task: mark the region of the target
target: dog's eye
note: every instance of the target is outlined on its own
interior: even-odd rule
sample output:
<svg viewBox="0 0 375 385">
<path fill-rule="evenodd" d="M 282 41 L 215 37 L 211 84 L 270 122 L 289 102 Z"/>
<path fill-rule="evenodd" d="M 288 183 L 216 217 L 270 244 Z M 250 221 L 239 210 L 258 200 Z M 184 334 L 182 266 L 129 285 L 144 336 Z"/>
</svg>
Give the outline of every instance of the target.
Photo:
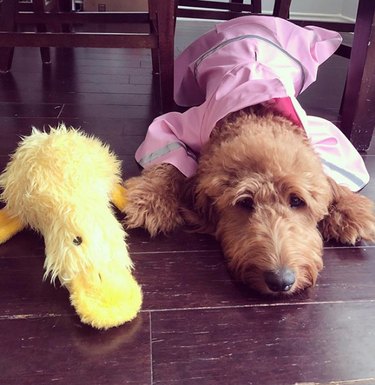
<svg viewBox="0 0 375 385">
<path fill-rule="evenodd" d="M 305 202 L 297 196 L 295 195 L 291 195 L 289 199 L 289 201 L 290 207 L 295 208 L 297 208 L 305 206 Z"/>
<path fill-rule="evenodd" d="M 236 206 L 240 207 L 249 211 L 253 210 L 254 208 L 254 202 L 252 198 L 248 197 L 244 197 L 236 202 Z"/>
<path fill-rule="evenodd" d="M 79 236 L 77 236 L 77 237 L 73 239 L 73 244 L 77 246 L 81 245 L 83 241 L 81 237 Z"/>
</svg>

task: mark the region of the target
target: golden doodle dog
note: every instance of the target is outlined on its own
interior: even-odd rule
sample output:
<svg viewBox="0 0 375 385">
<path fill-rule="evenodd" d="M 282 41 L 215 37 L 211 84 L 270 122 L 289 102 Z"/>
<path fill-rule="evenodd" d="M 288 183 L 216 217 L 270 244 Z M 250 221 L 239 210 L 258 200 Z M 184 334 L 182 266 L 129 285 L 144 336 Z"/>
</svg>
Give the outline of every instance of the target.
<svg viewBox="0 0 375 385">
<path fill-rule="evenodd" d="M 141 176 L 128 180 L 125 186 L 128 190 L 128 204 L 125 210 L 129 227 L 144 226 L 153 236 L 159 232 L 167 233 L 184 224 L 192 226 L 197 230 L 213 234 L 220 242 L 230 267 L 238 278 L 263 294 L 292 294 L 315 284 L 319 272 L 322 268 L 323 238 L 351 244 L 361 239 L 375 241 L 375 220 L 372 204 L 366 197 L 354 193 L 366 185 L 369 177 L 362 158 L 345 136 L 332 123 L 321 118 L 306 115 L 296 98 L 316 79 L 318 66 L 331 56 L 341 43 L 341 36 L 336 32 L 312 26 L 301 28 L 286 20 L 265 16 L 249 16 L 234 19 L 220 24 L 199 38 L 183 51 L 175 62 L 175 102 L 181 106 L 190 107 L 184 112 L 171 112 L 158 117 L 151 123 L 144 141 L 136 152 L 136 160 L 144 169 Z"/>
<path fill-rule="evenodd" d="M 210 140 L 203 149 L 199 158 L 197 174 L 188 179 L 172 165 L 164 163 L 143 171 L 141 176 L 129 179 L 125 185 L 128 192 L 127 223 L 129 227 L 144 227 L 153 235 L 170 232 L 184 223 L 195 226 L 196 230 L 212 234 L 219 240 L 230 267 L 238 278 L 263 294 L 291 294 L 314 285 L 323 266 L 323 238 L 353 244 L 361 239 L 371 241 L 375 240 L 375 220 L 372 202 L 367 198 L 339 185 L 324 173 L 321 161 L 313 149 L 303 131 L 285 118 L 269 112 L 257 114 L 245 109 L 229 115 L 218 123 L 212 132 Z"/>
</svg>

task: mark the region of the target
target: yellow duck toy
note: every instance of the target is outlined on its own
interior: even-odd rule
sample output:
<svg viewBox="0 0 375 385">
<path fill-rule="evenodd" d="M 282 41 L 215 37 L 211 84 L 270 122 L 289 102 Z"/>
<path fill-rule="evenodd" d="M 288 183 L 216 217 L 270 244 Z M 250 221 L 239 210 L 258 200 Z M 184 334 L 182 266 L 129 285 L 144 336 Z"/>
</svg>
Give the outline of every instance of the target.
<svg viewBox="0 0 375 385">
<path fill-rule="evenodd" d="M 83 323 L 102 329 L 118 326 L 136 317 L 142 302 L 142 291 L 131 273 L 132 262 L 129 256 L 125 239 L 125 231 L 114 215 L 110 202 L 122 210 L 126 203 L 126 193 L 121 184 L 121 163 L 105 144 L 93 137 L 89 137 L 80 131 L 60 125 L 47 132 L 42 132 L 34 128 L 31 135 L 23 138 L 0 177 L 1 199 L 6 205 L 0 212 L 0 245 L 27 226 L 41 233 L 45 242 L 45 271 L 44 278 L 51 277 L 51 282 L 57 279 L 69 290 L 71 302 Z"/>
</svg>

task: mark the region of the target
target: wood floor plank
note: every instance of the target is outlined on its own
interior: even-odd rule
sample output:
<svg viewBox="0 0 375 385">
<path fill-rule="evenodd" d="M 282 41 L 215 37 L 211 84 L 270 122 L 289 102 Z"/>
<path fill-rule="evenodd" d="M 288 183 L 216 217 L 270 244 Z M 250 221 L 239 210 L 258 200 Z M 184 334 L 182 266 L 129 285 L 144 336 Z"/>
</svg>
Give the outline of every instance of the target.
<svg viewBox="0 0 375 385">
<path fill-rule="evenodd" d="M 189 251 L 187 252 L 204 251 L 220 251 L 220 245 L 212 236 L 204 234 L 191 233 L 182 229 L 174 232 L 168 235 L 158 235 L 153 238 L 150 237 L 146 230 L 139 228 L 135 229 L 128 229 L 128 241 L 131 253 L 136 254 L 150 253 L 156 256 L 166 252 L 173 252 L 175 253 Z"/>
<path fill-rule="evenodd" d="M 19 103 L 0 103 L 0 117 L 42 117 L 49 118 L 58 117 L 62 109 L 62 104 L 49 104 Z"/>
<path fill-rule="evenodd" d="M 102 117 L 115 118 L 147 118 L 154 115 L 154 114 L 150 106 L 144 106 L 140 105 L 134 106 L 108 105 L 104 106 L 100 104 L 96 105 L 87 105 L 65 104 L 61 114 L 58 116 L 62 119 L 69 118 L 75 118 L 79 117 L 84 118 Z"/>
<path fill-rule="evenodd" d="M 172 309 L 207 308 L 267 306 L 284 303 L 291 304 L 366 301 L 375 300 L 375 281 L 372 276 L 375 269 L 375 247 L 359 248 L 329 248 L 325 250 L 325 266 L 314 289 L 307 290 L 290 298 L 273 298 L 260 296 L 241 284 L 235 282 L 216 243 L 210 244 L 203 238 L 199 245 L 199 236 L 193 247 L 197 251 L 187 250 L 181 242 L 179 251 L 167 251 L 168 248 L 178 249 L 174 243 L 162 245 L 155 241 L 160 250 L 132 252 L 142 246 L 142 234 L 139 234 L 139 243 L 134 247 L 130 240 L 130 252 L 135 265 L 135 275 L 142 286 L 144 297 L 143 310 L 163 311 Z M 42 239 L 31 231 L 24 231 L 0 247 L 0 319 L 10 316 L 27 314 L 42 315 L 51 312 L 55 314 L 73 314 L 74 310 L 69 304 L 67 291 L 56 283 L 56 287 L 43 280 L 44 244 Z M 148 237 L 145 233 L 143 240 L 147 241 Z M 180 234 L 179 239 L 184 240 L 184 235 Z"/>
<path fill-rule="evenodd" d="M 64 384 L 75 385 L 89 384 L 94 385 L 117 385 L 121 384 L 146 385 L 151 384 L 150 359 L 150 328 L 149 317 L 148 313 L 143 313 L 134 321 L 124 326 L 106 331 L 99 331 L 83 325 L 73 316 L 50 316 L 31 319 L 24 318 L 0 320 L 0 383 L 6 385 Z"/>
<path fill-rule="evenodd" d="M 81 117 L 69 118 L 46 118 L 42 117 L 24 118 L 0 117 L 0 146 L 12 146 L 19 141 L 19 136 L 30 134 L 33 126 L 42 130 L 44 129 L 48 130 L 48 126 L 55 126 L 60 122 L 66 125 L 81 129 L 89 134 L 95 135 L 100 139 L 107 142 L 108 145 L 112 146 L 116 144 L 115 135 L 122 135 L 126 140 L 131 141 L 133 136 L 145 136 L 148 125 L 152 122 L 152 117 L 140 118 L 125 118 L 105 117 L 85 118 Z M 1 149 L 0 154 L 7 154 Z"/>
<path fill-rule="evenodd" d="M 120 117 L 116 118 L 91 117 L 87 118 L 78 117 L 72 118 L 68 117 L 52 118 L 19 118 L 15 119 L 8 117 L 0 118 L 0 154 L 4 155 L 12 153 L 15 149 L 17 144 L 20 140 L 20 136 L 30 135 L 33 127 L 43 130 L 49 130 L 49 126 L 56 127 L 59 123 L 63 123 L 67 126 L 72 126 L 85 132 L 89 135 L 95 135 L 106 144 L 110 145 L 111 150 L 115 152 L 119 158 L 123 160 L 123 168 L 133 167 L 135 151 L 144 138 L 148 126 L 152 119 L 151 117 L 139 118 Z M 128 162 L 126 155 L 132 157 Z"/>
<path fill-rule="evenodd" d="M 78 67 L 89 66 L 96 66 L 102 68 L 102 73 L 105 73 L 105 68 L 140 68 L 140 60 L 151 60 L 149 50 L 138 51 L 138 54 L 129 55 L 125 50 L 118 49 L 106 50 L 101 48 L 101 54 L 98 54 L 98 50 L 86 48 L 74 49 L 63 48 L 55 49 L 51 48 L 51 64 L 43 67 L 47 68 L 63 70 L 68 71 L 70 66 Z M 29 61 L 33 63 L 34 71 L 40 71 L 42 64 L 38 48 L 15 48 L 14 61 L 12 64 L 12 71 L 25 70 L 22 65 L 25 61 Z M 114 52 L 117 52 L 116 57 L 111 59 Z"/>
<path fill-rule="evenodd" d="M 53 91 L 47 92 L 33 88 L 28 88 L 16 91 L 8 92 L 3 97 L 0 90 L 0 98 L 6 102 L 15 103 L 19 103 L 26 99 L 33 99 L 35 103 L 70 104 L 83 104 L 81 103 L 92 104 L 121 105 L 136 106 L 140 105 L 143 106 L 151 104 L 151 96 L 150 92 L 139 94 L 135 98 L 132 93 L 126 93 L 126 89 L 118 90 L 125 92 L 116 93 L 114 88 L 110 89 L 109 92 L 82 92 L 79 90 L 70 90 L 55 92 Z"/>
<path fill-rule="evenodd" d="M 310 85 L 302 94 L 297 97 L 299 101 L 308 114 L 322 116 L 320 111 L 325 111 L 332 114 L 336 113 L 336 117 L 339 110 L 345 83 L 348 60 L 342 57 L 334 55 L 321 65 L 319 69 L 316 82 Z M 335 80 L 335 86 L 333 89 L 330 82 L 333 77 Z M 322 95 L 324 95 L 324 99 L 322 99 Z"/>
<path fill-rule="evenodd" d="M 300 382 L 324 382 L 371 378 L 375 377 L 375 336 L 373 329 L 375 318 L 375 302 L 367 302 L 358 304 L 329 304 L 251 308 L 167 312 L 152 314 L 152 345 L 154 384 L 208 385 L 215 384 L 238 385 L 248 384 L 255 385 L 288 385 Z"/>
<path fill-rule="evenodd" d="M 139 175 L 140 171 L 140 169 L 138 165 L 135 161 L 134 159 L 134 155 L 121 155 L 122 165 L 122 175 L 124 179 Z M 9 160 L 9 155 L 0 155 L 0 169 L 3 170 L 8 162 Z M 9 151 L 13 152 L 14 146 L 13 147 L 12 145 L 12 150 Z"/>
<path fill-rule="evenodd" d="M 280 298 L 261 297 L 243 285 L 234 281 L 226 266 L 225 260 L 218 251 L 205 251 L 194 253 L 165 253 L 157 255 L 133 255 L 136 263 L 136 273 L 145 290 L 144 309 L 160 310 L 178 308 L 202 308 L 234 306 L 272 305 L 276 303 L 301 303 L 375 300 L 375 282 L 372 278 L 372 273 L 375 269 L 375 248 L 359 249 L 355 248 L 351 249 L 340 248 L 325 250 L 325 267 L 318 280 L 316 287 L 305 291 L 292 297 Z M 155 280 L 156 275 L 159 279 Z"/>
<path fill-rule="evenodd" d="M 375 378 L 370 378 L 368 379 L 351 380 L 345 381 L 337 381 L 326 383 L 309 382 L 297 383 L 294 385 L 373 385 L 375 382 Z"/>
</svg>

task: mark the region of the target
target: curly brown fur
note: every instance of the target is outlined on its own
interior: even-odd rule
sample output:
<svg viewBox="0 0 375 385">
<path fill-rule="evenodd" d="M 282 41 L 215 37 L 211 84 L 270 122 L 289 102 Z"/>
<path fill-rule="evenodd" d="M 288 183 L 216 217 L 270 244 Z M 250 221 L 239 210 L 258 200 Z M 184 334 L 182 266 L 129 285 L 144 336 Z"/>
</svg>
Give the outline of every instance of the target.
<svg viewBox="0 0 375 385">
<path fill-rule="evenodd" d="M 331 239 L 346 244 L 354 244 L 362 239 L 372 241 L 375 237 L 375 227 L 373 211 L 373 202 L 362 195 L 353 193 L 346 187 L 338 185 L 336 182 L 329 178 L 329 182 L 331 185 L 332 195 L 332 200 L 329 207 L 329 213 L 320 224 L 320 230 L 325 240 Z"/>
<path fill-rule="evenodd" d="M 129 203 L 126 213 L 129 227 L 144 226 L 151 234 L 170 231 L 184 222 L 195 226 L 196 230 L 213 234 L 220 242 L 230 267 L 238 278 L 262 293 L 277 294 L 281 292 L 291 294 L 315 284 L 319 272 L 322 268 L 323 243 L 321 234 L 328 239 L 332 238 L 347 243 L 355 243 L 358 239 L 375 240 L 375 221 L 370 200 L 338 185 L 324 174 L 321 162 L 302 131 L 285 118 L 265 112 L 256 115 L 252 112 L 243 110 L 232 114 L 218 123 L 211 135 L 210 141 L 202 150 L 196 175 L 188 180 L 171 165 L 163 164 L 144 171 L 140 177 L 132 178 L 126 185 L 129 191 Z M 283 282 L 277 281 L 281 277 Z"/>
<path fill-rule="evenodd" d="M 185 178 L 174 166 L 167 164 L 161 164 L 147 170 L 143 170 L 142 175 L 128 179 L 125 183 L 125 187 L 127 191 L 127 197 L 128 203 L 126 207 L 126 223 L 129 228 L 143 227 L 147 229 L 152 237 L 159 233 L 168 233 L 185 222 L 179 212 L 180 203 L 179 198 Z"/>
</svg>

